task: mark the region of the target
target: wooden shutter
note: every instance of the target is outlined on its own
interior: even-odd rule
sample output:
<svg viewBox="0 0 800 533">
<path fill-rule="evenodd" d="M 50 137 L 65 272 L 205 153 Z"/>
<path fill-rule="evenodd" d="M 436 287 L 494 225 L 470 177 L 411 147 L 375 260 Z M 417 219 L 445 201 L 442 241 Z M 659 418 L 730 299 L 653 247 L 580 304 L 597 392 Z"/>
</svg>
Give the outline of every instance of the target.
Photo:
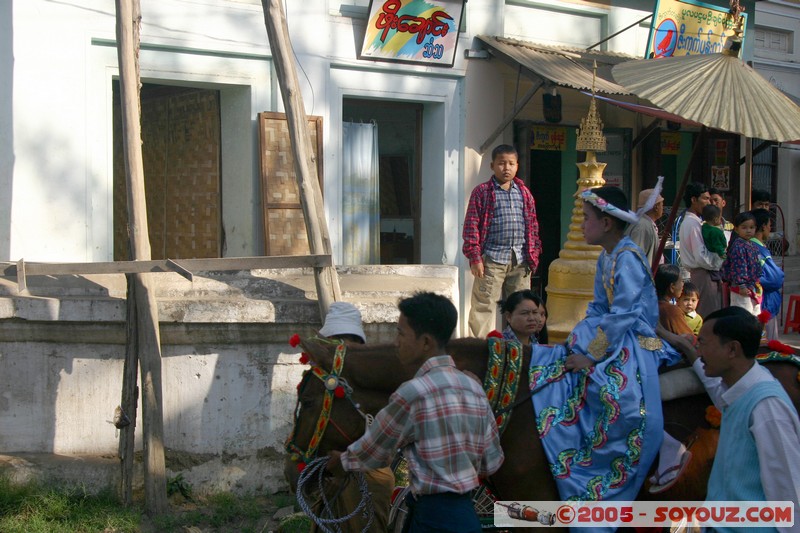
<svg viewBox="0 0 800 533">
<path fill-rule="evenodd" d="M 262 203 L 262 216 L 265 241 L 264 247 L 265 255 L 309 255 L 309 247 L 304 216 L 300 200 L 286 115 L 282 113 L 263 112 L 258 114 L 260 146 L 260 176 Z M 316 155 L 318 177 L 322 188 L 323 169 L 322 164 L 322 118 L 316 116 L 308 117 L 309 132 Z"/>
</svg>

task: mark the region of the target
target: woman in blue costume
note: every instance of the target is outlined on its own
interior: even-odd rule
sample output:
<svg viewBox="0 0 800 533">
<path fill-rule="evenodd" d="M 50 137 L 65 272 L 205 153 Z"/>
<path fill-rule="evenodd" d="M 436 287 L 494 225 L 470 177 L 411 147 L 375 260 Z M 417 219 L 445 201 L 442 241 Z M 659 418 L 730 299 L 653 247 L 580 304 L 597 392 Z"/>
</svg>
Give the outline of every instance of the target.
<svg viewBox="0 0 800 533">
<path fill-rule="evenodd" d="M 663 435 L 663 422 L 658 375 L 660 363 L 673 364 L 679 360 L 678 354 L 656 336 L 655 330 L 658 320 L 658 303 L 650 270 L 642 250 L 624 235 L 626 224 L 637 221 L 637 214 L 630 212 L 625 194 L 614 186 L 582 191 L 584 221 L 583 228 L 586 242 L 604 247 L 597 263 L 593 301 L 589 304 L 586 317 L 574 328 L 564 345 L 533 347 L 530 380 L 538 428 L 562 500 L 635 500 L 659 451 Z"/>
</svg>

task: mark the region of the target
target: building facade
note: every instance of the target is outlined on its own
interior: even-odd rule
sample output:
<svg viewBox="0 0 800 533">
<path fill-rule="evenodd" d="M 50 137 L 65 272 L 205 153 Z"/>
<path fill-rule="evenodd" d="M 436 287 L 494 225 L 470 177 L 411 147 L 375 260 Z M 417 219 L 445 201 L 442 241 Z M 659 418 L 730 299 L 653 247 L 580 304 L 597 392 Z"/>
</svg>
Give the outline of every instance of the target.
<svg viewBox="0 0 800 533">
<path fill-rule="evenodd" d="M 494 144 L 511 142 L 521 150 L 521 176 L 537 195 L 544 220 L 545 263 L 556 256 L 567 232 L 580 155 L 574 149 L 575 129 L 588 107 L 588 74 L 597 60 L 599 77 L 610 79 L 610 65 L 643 56 L 650 22 L 639 1 L 521 1 L 471 0 L 464 5 L 453 66 L 430 66 L 359 58 L 370 4 L 367 0 L 318 0 L 286 4 L 286 16 L 306 112 L 313 119 L 325 205 L 335 264 L 419 263 L 466 266 L 461 251 L 461 223 L 471 188 L 489 177 L 489 155 Z M 189 1 L 143 1 L 141 38 L 142 122 L 150 234 L 154 257 L 225 257 L 302 253 L 305 237 L 295 188 L 281 167 L 290 151 L 286 143 L 270 146 L 266 140 L 284 125 L 273 122 L 284 111 L 259 0 Z M 63 4 L 34 0 L 4 3 L 0 66 L 4 72 L 0 101 L 3 124 L 0 136 L 0 178 L 5 193 L 0 204 L 0 260 L 94 262 L 127 259 L 126 201 L 123 177 L 114 3 L 81 1 Z M 637 150 L 631 144 L 649 120 L 603 103 L 599 108 L 610 138 L 607 177 L 631 193 L 661 173 L 643 153 L 661 145 L 651 138 Z M 360 124 L 373 126 L 380 193 L 370 206 L 368 235 L 353 199 L 357 192 L 349 182 L 351 145 Z M 532 66 L 494 51 L 482 59 L 489 46 L 480 36 L 514 40 L 586 70 L 576 80 L 569 68 L 559 64 L 553 80 L 535 59 Z M 545 120 L 544 94 L 560 97 L 559 117 Z M 686 142 L 670 155 L 675 176 L 690 144 Z M 462 294 L 468 295 L 472 277 L 462 274 Z M 539 85 L 532 99 L 520 105 L 521 97 Z M 42 39 L 42 35 L 58 36 L 57 47 Z"/>
<path fill-rule="evenodd" d="M 369 0 L 313 0 L 284 3 L 303 100 L 314 144 L 334 262 L 341 267 L 347 299 L 358 302 L 375 338 L 390 339 L 397 298 L 426 285 L 457 300 L 461 317 L 466 316 L 472 279 L 461 251 L 461 227 L 470 191 L 488 178 L 491 149 L 498 143 L 515 144 L 521 155 L 520 175 L 537 197 L 544 251 L 533 288 L 544 290 L 548 263 L 556 257 L 569 229 L 577 177 L 576 129 L 588 109 L 595 61 L 597 94 L 636 104 L 637 98 L 617 91 L 609 72 L 614 64 L 645 56 L 650 23 L 642 2 L 630 0 L 470 0 L 464 3 L 453 64 L 441 66 L 361 58 L 370 5 Z M 291 160 L 282 100 L 260 0 L 142 0 L 141 68 L 142 129 L 150 234 L 154 258 L 233 257 L 308 253 Z M 114 1 L 0 1 L 0 261 L 101 262 L 127 259 L 126 197 L 122 159 Z M 314 333 L 313 285 L 308 272 L 247 272 L 210 276 L 192 285 L 173 274 L 160 288 L 159 299 L 170 388 L 167 398 L 170 447 L 199 456 L 233 450 L 244 460 L 237 468 L 260 473 L 245 480 L 220 456 L 212 467 L 198 466 L 190 480 L 207 479 L 209 469 L 229 468 L 229 487 L 252 490 L 266 476 L 272 489 L 279 484 L 280 441 L 288 432 L 295 383 L 302 369 L 284 343 L 290 332 Z M 97 425 L 96 409 L 114 409 L 124 348 L 124 282 L 118 278 L 40 279 L 35 298 L 16 293 L 15 279 L 3 278 L 0 290 L 0 358 L 11 394 L 0 415 L 10 425 L 33 418 L 37 422 L 5 437 L 0 452 L 113 454 L 117 446 L 104 421 Z M 597 105 L 608 136 L 605 177 L 632 196 L 665 174 L 665 198 L 672 198 L 687 165 L 696 129 L 670 127 L 601 100 Z M 783 90 L 797 97 L 797 5 L 792 1 L 743 2 L 752 17 L 744 56 Z M 710 142 L 694 174 L 708 180 L 712 153 L 731 167 L 730 209 L 739 209 L 743 195 L 737 162 L 744 150 L 738 136 L 720 135 Z M 799 197 L 797 147 L 787 144 L 761 152 L 776 154 L 769 184 L 778 199 Z M 788 200 L 785 208 L 789 239 L 798 212 Z M 222 403 L 233 397 L 244 413 L 226 411 Z M 368 184 L 352 179 L 367 161 Z M 254 467 L 262 456 L 272 461 L 261 471 Z M 89 413 L 83 400 L 88 389 L 94 407 Z M 218 432 L 207 424 L 227 418 Z M 407 264 L 406 269 L 366 266 Z"/>
<path fill-rule="evenodd" d="M 768 0 L 756 2 L 756 22 L 754 38 L 753 68 L 800 106 L 800 2 L 777 0 Z M 800 199 L 800 143 L 768 143 L 761 153 L 754 157 L 753 187 L 769 191 L 773 200 L 779 207 L 775 231 L 783 232 L 789 244 L 788 254 L 796 255 L 800 245 L 798 238 L 800 234 L 800 210 L 797 206 Z M 762 142 L 756 141 L 753 147 L 761 146 Z"/>
</svg>

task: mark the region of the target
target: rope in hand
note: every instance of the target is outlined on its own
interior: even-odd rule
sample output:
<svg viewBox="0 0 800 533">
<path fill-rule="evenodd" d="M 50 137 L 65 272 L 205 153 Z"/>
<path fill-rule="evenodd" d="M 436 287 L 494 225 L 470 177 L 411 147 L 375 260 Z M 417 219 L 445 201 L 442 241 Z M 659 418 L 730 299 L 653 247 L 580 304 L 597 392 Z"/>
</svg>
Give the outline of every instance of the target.
<svg viewBox="0 0 800 533">
<path fill-rule="evenodd" d="M 361 512 L 368 520 L 361 533 L 368 532 L 375 514 L 365 476 L 361 471 L 352 473 L 358 481 L 361 499 L 357 507 L 348 515 L 341 517 L 334 517 L 332 504 L 338 495 L 340 490 L 329 500 L 324 491 L 325 468 L 329 457 L 323 456 L 312 460 L 301 473 L 297 483 L 296 496 L 298 504 L 303 512 L 311 518 L 320 528 L 324 533 L 341 533 L 342 529 L 340 525 L 354 517 Z M 307 501 L 304 490 L 305 485 L 312 482 L 315 475 L 317 479 L 317 489 L 323 504 L 321 515 L 316 515 Z"/>
</svg>

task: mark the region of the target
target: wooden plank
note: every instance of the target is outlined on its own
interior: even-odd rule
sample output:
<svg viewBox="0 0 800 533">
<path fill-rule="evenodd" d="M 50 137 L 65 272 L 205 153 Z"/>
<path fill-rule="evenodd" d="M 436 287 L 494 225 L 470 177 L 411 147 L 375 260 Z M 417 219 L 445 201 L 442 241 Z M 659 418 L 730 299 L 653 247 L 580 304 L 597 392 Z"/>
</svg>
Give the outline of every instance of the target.
<svg viewBox="0 0 800 533">
<path fill-rule="evenodd" d="M 315 162 L 316 156 L 314 152 L 307 126 L 308 121 L 294 64 L 295 59 L 288 33 L 288 27 L 283 8 L 283 3 L 279 0 L 262 0 L 266 29 L 288 122 L 301 203 L 306 223 L 310 253 L 315 254 L 330 254 L 331 246 Z M 314 267 L 320 314 L 323 321 L 331 304 L 341 298 L 338 276 L 334 267 Z"/>
<path fill-rule="evenodd" d="M 16 271 L 18 286 L 19 293 L 23 294 L 27 293 L 27 281 L 25 263 L 24 259 L 20 259 L 17 263 L 16 267 Z"/>
<path fill-rule="evenodd" d="M 308 255 L 304 256 L 263 256 L 234 258 L 182 259 L 179 264 L 189 272 L 266 269 L 299 268 L 326 267 L 332 266 L 332 259 L 330 255 Z M 104 274 L 122 274 L 172 272 L 176 270 L 170 266 L 171 260 L 151 260 L 143 261 L 96 262 L 86 263 L 24 263 L 27 275 L 81 275 Z M 3 276 L 12 277 L 18 275 L 18 264 L 0 261 Z"/>
<path fill-rule="evenodd" d="M 175 272 L 179 274 L 191 282 L 193 281 L 193 275 L 191 271 L 185 268 L 176 262 L 168 258 L 166 261 L 168 267 Z"/>
</svg>

